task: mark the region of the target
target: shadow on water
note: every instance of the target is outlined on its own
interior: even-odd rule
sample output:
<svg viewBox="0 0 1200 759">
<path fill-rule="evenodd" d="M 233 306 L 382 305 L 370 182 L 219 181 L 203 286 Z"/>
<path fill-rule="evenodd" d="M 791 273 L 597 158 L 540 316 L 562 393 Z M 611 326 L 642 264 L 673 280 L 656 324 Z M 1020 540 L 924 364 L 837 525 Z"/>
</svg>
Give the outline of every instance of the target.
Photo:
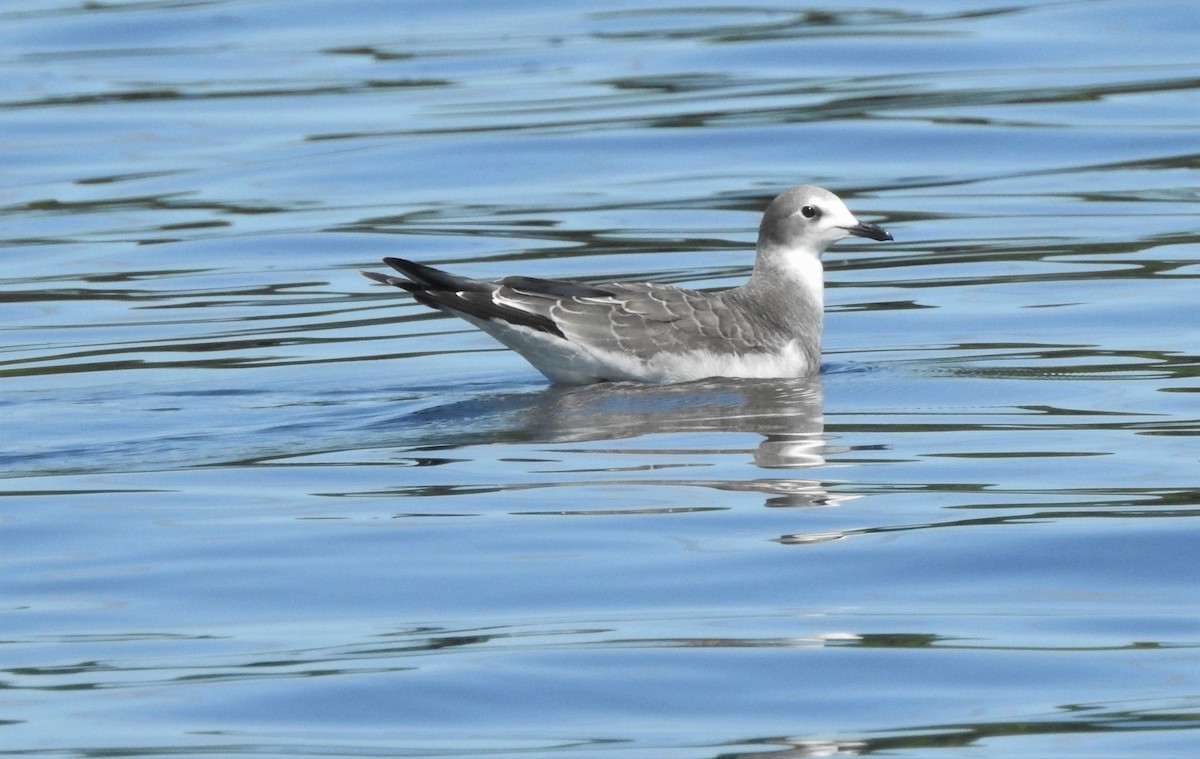
<svg viewBox="0 0 1200 759">
<path fill-rule="evenodd" d="M 200 420 L 204 427 L 151 430 L 145 435 L 120 435 L 119 419 L 108 441 L 93 441 L 86 451 L 68 446 L 0 452 L 8 477 L 105 472 L 167 471 L 184 469 L 268 466 L 311 462 L 314 457 L 358 452 L 365 459 L 375 458 L 371 451 L 402 449 L 408 461 L 435 460 L 434 453 L 492 444 L 571 444 L 592 441 L 616 441 L 651 436 L 679 435 L 679 446 L 689 446 L 697 434 L 752 434 L 762 437 L 751 453 L 753 464 L 762 469 L 809 468 L 824 464 L 822 386 L 819 378 L 790 380 L 746 380 L 716 379 L 666 386 L 619 383 L 514 391 L 483 386 L 456 387 L 451 393 L 420 387 L 399 388 L 388 397 L 341 398 L 333 391 L 310 407 L 292 405 L 286 412 L 287 421 L 281 425 L 274 395 L 264 391 L 220 392 L 203 398 L 212 410 L 209 421 L 226 414 L 236 421 L 222 427 Z M 187 393 L 164 393 L 153 406 L 177 405 Z M 91 400 L 99 408 L 123 391 L 116 389 Z M 744 439 L 729 444 L 741 451 Z"/>
<path fill-rule="evenodd" d="M 825 463 L 820 451 L 823 445 L 822 386 L 819 378 L 763 380 L 714 379 L 666 386 L 625 383 L 599 384 L 573 388 L 551 387 L 538 392 L 481 396 L 436 406 L 371 425 L 372 431 L 385 433 L 400 429 L 423 440 L 419 445 L 433 447 L 496 442 L 545 443 L 627 439 L 644 436 L 683 433 L 751 433 L 763 436 L 754 453 L 754 463 L 761 468 L 813 467 Z"/>
<path fill-rule="evenodd" d="M 719 459 L 764 470 L 810 469 L 824 465 L 826 449 L 820 377 L 788 380 L 715 379 L 665 386 L 618 383 L 569 388 L 551 387 L 535 392 L 485 395 L 426 408 L 370 424 L 368 428 L 373 447 L 382 444 L 402 449 L 405 462 L 432 465 L 454 462 L 453 450 L 472 458 L 480 452 L 467 449 L 496 444 L 514 448 L 502 458 L 509 460 L 521 446 L 536 446 L 537 454 L 554 460 L 587 462 L 584 470 L 571 463 L 515 482 L 467 487 L 406 485 L 357 495 L 455 495 L 471 490 L 519 490 L 534 487 L 578 487 L 596 477 L 595 484 L 699 488 L 763 494 L 766 507 L 822 506 L 851 496 L 830 494 L 819 479 L 793 477 L 660 477 L 655 473 L 704 470 Z M 617 509 L 521 510 L 515 513 L 541 514 L 664 513 L 713 509 L 712 505 L 651 507 L 624 503 Z M 478 467 L 487 472 L 489 465 L 481 462 Z M 747 446 L 747 435 L 758 439 Z"/>
</svg>

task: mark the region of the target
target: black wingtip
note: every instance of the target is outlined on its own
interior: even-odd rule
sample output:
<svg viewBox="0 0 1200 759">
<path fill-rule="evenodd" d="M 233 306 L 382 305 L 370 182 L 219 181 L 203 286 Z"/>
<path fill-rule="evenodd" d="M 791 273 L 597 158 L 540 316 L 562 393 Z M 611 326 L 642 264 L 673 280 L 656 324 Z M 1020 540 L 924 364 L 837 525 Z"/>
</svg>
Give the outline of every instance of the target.
<svg viewBox="0 0 1200 759">
<path fill-rule="evenodd" d="M 446 271 L 405 259 L 393 257 L 385 257 L 382 261 L 424 289 L 463 292 L 490 292 L 496 289 L 495 285 L 485 281 L 459 276 Z"/>
<path fill-rule="evenodd" d="M 360 270 L 359 273 L 366 278 L 378 283 L 393 286 L 410 292 L 420 287 L 412 282 L 391 275 L 370 271 Z"/>
<path fill-rule="evenodd" d="M 381 284 L 391 285 L 394 278 L 388 275 L 372 271 L 360 270 L 358 273 L 366 278 Z"/>
<path fill-rule="evenodd" d="M 385 264 L 394 269 L 403 273 L 409 268 L 420 266 L 409 260 L 393 257 L 384 257 L 382 260 Z"/>
<path fill-rule="evenodd" d="M 441 270 L 399 258 L 388 257 L 383 259 L 384 263 L 404 275 L 407 279 L 387 274 L 365 271 L 360 273 L 372 281 L 397 287 L 409 292 L 419 303 L 439 310 L 486 321 L 500 321 L 561 337 L 565 337 L 551 318 L 497 302 L 492 297 L 499 285 L 494 283 L 457 276 Z M 529 278 L 528 283 L 541 282 Z"/>
</svg>

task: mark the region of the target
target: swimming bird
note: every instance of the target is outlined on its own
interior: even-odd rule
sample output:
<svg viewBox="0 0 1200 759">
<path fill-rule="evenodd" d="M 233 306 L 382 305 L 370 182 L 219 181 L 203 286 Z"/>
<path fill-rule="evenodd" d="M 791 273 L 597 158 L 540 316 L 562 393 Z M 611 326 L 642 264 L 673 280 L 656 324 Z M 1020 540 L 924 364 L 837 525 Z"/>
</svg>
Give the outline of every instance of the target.
<svg viewBox="0 0 1200 759">
<path fill-rule="evenodd" d="M 880 241 L 894 238 L 878 225 L 860 222 L 834 193 L 806 184 L 778 195 L 766 208 L 758 232 L 755 266 L 747 283 L 723 290 L 694 290 L 656 283 L 589 284 L 577 281 L 514 276 L 493 281 L 468 278 L 400 258 L 384 258 L 383 262 L 402 275 L 361 272 L 370 280 L 404 289 L 420 303 L 465 319 L 521 355 L 553 383 L 578 384 L 607 381 L 681 382 L 710 377 L 774 378 L 803 376 L 819 372 L 824 298 L 822 254 L 832 243 L 852 235 Z"/>
</svg>

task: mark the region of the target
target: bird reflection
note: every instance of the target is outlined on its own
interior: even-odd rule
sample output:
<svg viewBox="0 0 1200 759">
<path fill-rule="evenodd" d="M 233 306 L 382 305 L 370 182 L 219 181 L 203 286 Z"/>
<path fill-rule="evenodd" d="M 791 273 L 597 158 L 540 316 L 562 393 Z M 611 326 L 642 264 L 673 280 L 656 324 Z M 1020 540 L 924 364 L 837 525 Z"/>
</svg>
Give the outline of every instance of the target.
<svg viewBox="0 0 1200 759">
<path fill-rule="evenodd" d="M 613 383 L 545 391 L 531 409 L 543 431 L 555 441 L 576 441 L 629 438 L 650 435 L 722 432 L 760 434 L 764 439 L 754 451 L 754 464 L 766 469 L 820 466 L 824 463 L 824 450 L 821 384 L 818 378 L 787 380 L 714 379 L 664 386 L 629 383 Z"/>
<path fill-rule="evenodd" d="M 676 434 L 688 442 L 710 433 L 753 434 L 762 438 L 749 454 L 755 466 L 764 470 L 810 469 L 824 465 L 827 446 L 824 434 L 822 385 L 819 377 L 792 379 L 710 379 L 671 385 L 650 385 L 638 383 L 611 383 L 574 387 L 551 387 L 534 393 L 487 395 L 410 414 L 405 421 L 438 431 L 457 429 L 456 444 L 461 445 L 477 435 L 480 442 L 562 443 L 628 439 Z M 818 479 L 772 476 L 763 478 L 710 480 L 694 483 L 721 490 L 759 492 L 767 496 L 765 504 L 771 507 L 829 505 L 857 496 L 849 494 L 831 494 Z M 740 453 L 745 447 L 741 445 L 716 453 Z M 696 456 L 714 453 L 708 444 Z"/>
</svg>

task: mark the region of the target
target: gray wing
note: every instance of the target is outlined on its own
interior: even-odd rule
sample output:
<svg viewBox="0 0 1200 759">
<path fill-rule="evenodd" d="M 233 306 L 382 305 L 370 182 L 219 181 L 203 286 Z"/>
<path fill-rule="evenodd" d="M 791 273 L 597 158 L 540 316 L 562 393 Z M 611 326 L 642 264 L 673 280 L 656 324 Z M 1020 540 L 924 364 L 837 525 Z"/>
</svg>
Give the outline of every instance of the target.
<svg viewBox="0 0 1200 759">
<path fill-rule="evenodd" d="M 383 261 L 405 277 L 363 272 L 371 280 L 403 288 L 423 304 L 456 314 L 532 328 L 601 351 L 617 352 L 645 359 L 660 353 L 686 353 L 697 349 L 723 354 L 776 349 L 782 341 L 778 331 L 750 317 L 729 294 L 735 291 L 705 292 L 658 284 L 617 284 L 591 285 L 573 281 L 511 276 L 495 282 L 462 277 L 402 259 L 388 258 Z"/>
<path fill-rule="evenodd" d="M 715 354 L 739 353 L 778 348 L 774 332 L 748 318 L 745 311 L 727 299 L 724 292 L 703 292 L 656 284 L 608 284 L 600 286 L 605 295 L 550 296 L 513 286 L 506 279 L 494 296 L 498 301 L 547 317 L 567 340 L 603 351 L 617 352 L 645 359 L 660 353 L 683 353 L 704 349 Z"/>
</svg>

